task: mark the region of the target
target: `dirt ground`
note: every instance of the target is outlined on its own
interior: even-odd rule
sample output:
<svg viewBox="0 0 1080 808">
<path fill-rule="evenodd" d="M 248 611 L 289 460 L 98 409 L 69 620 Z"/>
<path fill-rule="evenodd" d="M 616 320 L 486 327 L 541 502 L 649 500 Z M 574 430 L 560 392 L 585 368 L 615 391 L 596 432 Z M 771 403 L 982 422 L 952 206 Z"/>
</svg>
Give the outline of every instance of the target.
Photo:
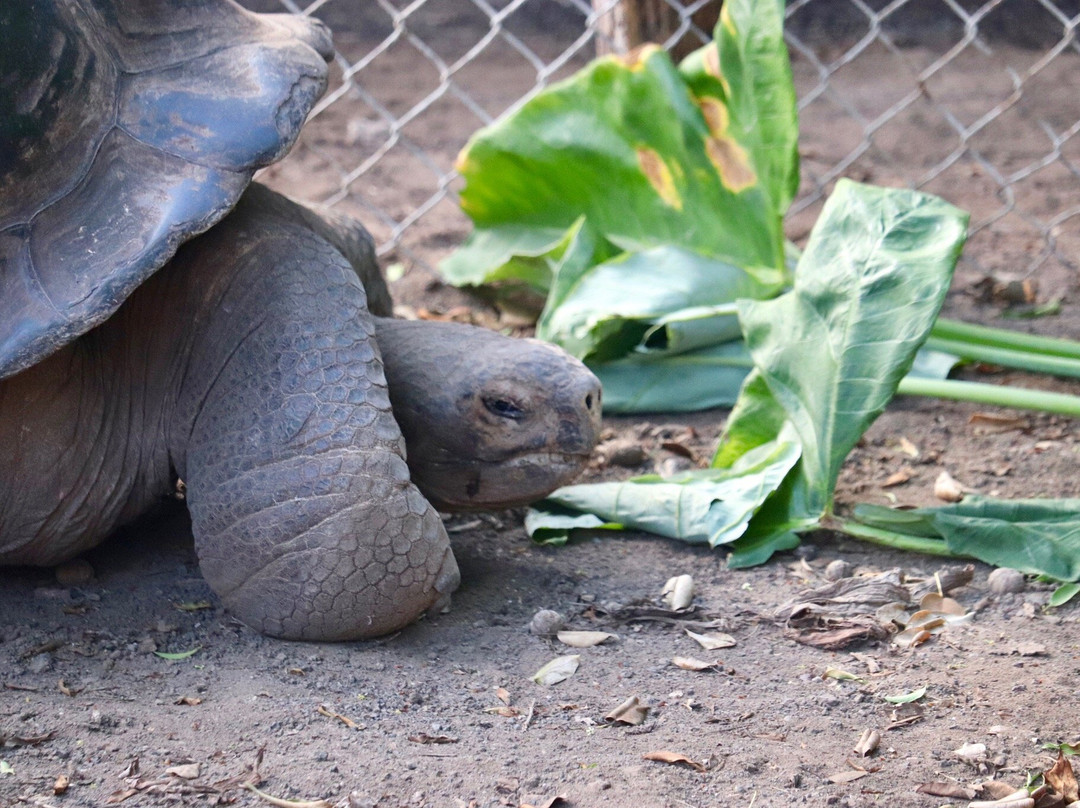
<svg viewBox="0 0 1080 808">
<path fill-rule="evenodd" d="M 567 805 L 664 808 L 719 806 L 934 806 L 965 801 L 914 793 L 921 783 L 1003 780 L 1017 787 L 1054 760 L 1042 745 L 1079 739 L 1080 606 L 1045 609 L 1051 586 L 1029 581 L 1020 593 L 991 595 L 984 564 L 954 596 L 973 616 L 913 650 L 874 639 L 834 652 L 797 643 L 776 613 L 803 588 L 825 583 L 825 565 L 840 558 L 861 575 L 896 569 L 920 579 L 942 567 L 942 560 L 887 551 L 822 532 L 807 537 L 802 549 L 749 572 L 726 570 L 722 553 L 643 535 L 602 535 L 559 549 L 536 547 L 524 536 L 521 511 L 447 519 L 464 580 L 449 612 L 379 641 L 331 645 L 281 642 L 261 637 L 225 614 L 199 574 L 183 509 L 177 505 L 120 533 L 88 557 L 94 578 L 64 586 L 50 570 L 0 569 L 0 805 L 40 806 L 270 804 L 238 787 L 257 767 L 260 789 L 274 797 L 360 807 L 549 805 L 560 794 Z M 1080 64 L 1064 56 L 1018 109 L 972 140 L 988 161 L 960 160 L 929 188 L 974 211 L 977 227 L 947 307 L 967 319 L 1056 334 L 1080 335 L 1075 259 L 1080 247 L 1075 220 L 1062 220 L 1050 254 L 1032 220 L 1046 221 L 1080 203 L 1080 180 L 1059 160 L 1000 194 L 993 171 L 1007 176 L 1049 150 L 1042 120 L 1062 130 L 1078 118 L 1076 100 L 1052 93 Z M 842 471 L 839 501 L 933 505 L 933 481 L 943 469 L 974 490 L 1004 496 L 1080 496 L 1077 423 L 1038 414 L 999 424 L 971 418 L 984 407 L 900 398 L 869 432 Z M 265 178 L 297 195 L 322 199 L 339 189 L 340 168 L 356 166 L 380 125 L 362 101 L 347 97 L 314 121 L 294 154 Z M 886 127 L 846 174 L 893 185 L 917 179 L 956 147 L 948 124 L 923 97 Z M 610 439 L 641 444 L 646 459 L 634 470 L 596 462 L 585 479 L 610 478 L 707 459 L 726 415 L 719 410 L 690 416 L 607 418 Z M 468 227 L 448 200 L 434 205 L 384 261 L 406 265 L 394 292 L 407 306 L 445 312 L 467 299 L 426 270 L 464 237 Z M 363 215 L 382 242 L 390 231 L 368 204 L 400 217 L 428 198 L 432 177 L 401 147 L 351 186 L 342 204 Z M 963 56 L 949 78 L 926 88 L 971 124 L 1011 86 L 1001 64 L 1031 64 L 1039 53 L 998 47 L 992 57 Z M 803 149 L 808 187 L 862 140 L 849 115 L 826 96 L 803 109 Z M 869 121 L 912 88 L 883 48 L 835 75 L 834 86 Z M 463 81 L 494 112 L 532 85 L 528 67 L 498 48 Z M 374 63 L 364 80 L 390 109 L 407 110 L 428 79 L 404 48 Z M 477 120 L 450 102 L 408 133 L 444 171 Z M 1004 320 L 1002 305 L 980 293 L 984 277 L 1035 279 L 1040 303 L 1061 297 L 1061 313 L 1036 320 Z M 611 631 L 618 637 L 598 647 L 573 649 L 529 632 L 530 620 L 542 608 L 559 611 L 570 628 Z M 677 619 L 649 609 L 668 577 L 686 573 L 696 580 L 695 613 Z M 542 687 L 529 679 L 549 659 L 580 654 L 578 672 L 560 684 Z M 612 725 L 603 717 L 632 695 L 650 708 L 640 726 Z M 985 370 L 971 375 L 1080 393 L 1080 384 Z M 706 652 L 683 628 L 730 633 L 735 645 Z M 865 729 L 882 733 L 878 752 L 862 759 L 853 750 Z M 686 755 L 701 769 L 644 759 L 658 749 Z M 795 69 L 804 97 L 818 81 L 810 62 L 800 58 Z M 813 203 L 791 219 L 791 235 L 803 237 L 817 212 Z M 564 32 L 537 24 L 531 33 L 554 50 Z M 716 663 L 700 673 L 672 665 L 675 656 Z M 936 53 L 912 48 L 900 52 L 911 65 L 928 64 Z M 926 687 L 915 706 L 897 706 L 884 699 Z M 438 22 L 449 48 L 458 32 L 451 17 Z M 338 46 L 361 49 L 365 40 L 343 32 Z M 985 751 L 957 755 L 965 744 L 985 744 Z M 162 659 L 153 652 L 194 653 L 181 659 Z M 898 471 L 910 475 L 906 483 L 886 486 Z"/>
</svg>

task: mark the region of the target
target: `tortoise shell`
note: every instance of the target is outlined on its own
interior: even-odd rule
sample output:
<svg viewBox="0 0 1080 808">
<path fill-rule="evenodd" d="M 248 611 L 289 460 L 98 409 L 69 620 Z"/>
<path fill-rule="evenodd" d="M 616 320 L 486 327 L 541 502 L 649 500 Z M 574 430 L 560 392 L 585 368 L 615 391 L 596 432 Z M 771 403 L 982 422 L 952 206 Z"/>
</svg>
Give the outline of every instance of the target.
<svg viewBox="0 0 1080 808">
<path fill-rule="evenodd" d="M 0 4 L 0 379 L 23 370 L 108 318 L 138 285 L 169 260 L 181 243 L 212 226 L 234 206 L 256 170 L 282 157 L 292 145 L 311 108 L 325 88 L 331 40 L 323 24 L 300 16 L 253 14 L 227 0 L 30 0 Z"/>
</svg>

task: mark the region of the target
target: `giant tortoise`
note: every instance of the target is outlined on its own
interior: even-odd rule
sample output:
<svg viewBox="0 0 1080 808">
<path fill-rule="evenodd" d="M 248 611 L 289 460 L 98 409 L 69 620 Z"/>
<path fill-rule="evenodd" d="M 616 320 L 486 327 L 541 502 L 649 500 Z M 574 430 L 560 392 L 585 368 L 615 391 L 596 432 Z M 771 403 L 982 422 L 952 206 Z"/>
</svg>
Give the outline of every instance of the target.
<svg viewBox="0 0 1080 808">
<path fill-rule="evenodd" d="M 326 83 L 329 34 L 319 23 L 298 17 L 251 14 L 227 0 L 33 0 L 0 9 L 0 564 L 54 564 L 86 550 L 167 495 L 183 478 L 201 570 L 228 610 L 258 631 L 284 638 L 342 640 L 385 634 L 446 603 L 460 576 L 437 510 L 508 506 L 537 498 L 577 474 L 596 441 L 600 403 L 599 383 L 580 363 L 550 346 L 465 326 L 388 320 L 390 301 L 365 230 L 341 214 L 309 209 L 250 182 L 253 171 L 285 154 Z"/>
</svg>

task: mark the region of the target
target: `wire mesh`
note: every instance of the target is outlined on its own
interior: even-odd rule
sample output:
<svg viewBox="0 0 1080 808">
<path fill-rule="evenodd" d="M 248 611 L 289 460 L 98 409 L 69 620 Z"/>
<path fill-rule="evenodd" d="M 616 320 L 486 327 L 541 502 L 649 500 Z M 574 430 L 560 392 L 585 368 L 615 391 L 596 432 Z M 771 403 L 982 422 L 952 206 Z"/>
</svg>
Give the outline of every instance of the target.
<svg viewBox="0 0 1080 808">
<path fill-rule="evenodd" d="M 1021 276 L 1050 270 L 1051 283 L 1073 283 L 1080 243 L 1080 53 L 1077 0 L 793 0 L 787 5 L 787 38 L 799 97 L 803 185 L 787 221 L 793 238 L 805 235 L 832 183 L 840 177 L 930 190 L 973 212 L 967 265 L 987 274 Z M 469 226 L 455 205 L 460 183 L 453 160 L 472 132 L 508 113 L 541 89 L 581 67 L 598 52 L 624 51 L 637 38 L 653 38 L 681 54 L 707 40 L 720 5 L 715 0 L 390 0 L 250 0 L 255 7 L 317 15 L 334 29 L 337 51 L 331 89 L 314 112 L 294 155 L 269 171 L 269 179 L 307 197 L 354 209 L 374 232 L 380 254 L 432 265 L 465 236 Z"/>
</svg>

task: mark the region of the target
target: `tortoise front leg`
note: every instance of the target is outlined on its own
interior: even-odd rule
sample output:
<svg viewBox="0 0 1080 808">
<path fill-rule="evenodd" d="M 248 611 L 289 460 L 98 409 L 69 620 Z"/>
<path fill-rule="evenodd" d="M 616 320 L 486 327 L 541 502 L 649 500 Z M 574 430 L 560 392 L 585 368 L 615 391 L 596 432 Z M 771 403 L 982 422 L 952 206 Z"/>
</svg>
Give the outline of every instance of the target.
<svg viewBox="0 0 1080 808">
<path fill-rule="evenodd" d="M 202 573 L 232 613 L 262 633 L 291 639 L 345 640 L 386 634 L 413 621 L 426 610 L 444 604 L 460 578 L 440 517 L 409 480 L 401 434 L 394 420 L 363 290 L 342 256 L 313 232 L 246 200 L 223 223 L 178 254 L 172 273 L 190 288 L 203 288 L 171 442 L 178 470 L 185 481 Z"/>
</svg>

